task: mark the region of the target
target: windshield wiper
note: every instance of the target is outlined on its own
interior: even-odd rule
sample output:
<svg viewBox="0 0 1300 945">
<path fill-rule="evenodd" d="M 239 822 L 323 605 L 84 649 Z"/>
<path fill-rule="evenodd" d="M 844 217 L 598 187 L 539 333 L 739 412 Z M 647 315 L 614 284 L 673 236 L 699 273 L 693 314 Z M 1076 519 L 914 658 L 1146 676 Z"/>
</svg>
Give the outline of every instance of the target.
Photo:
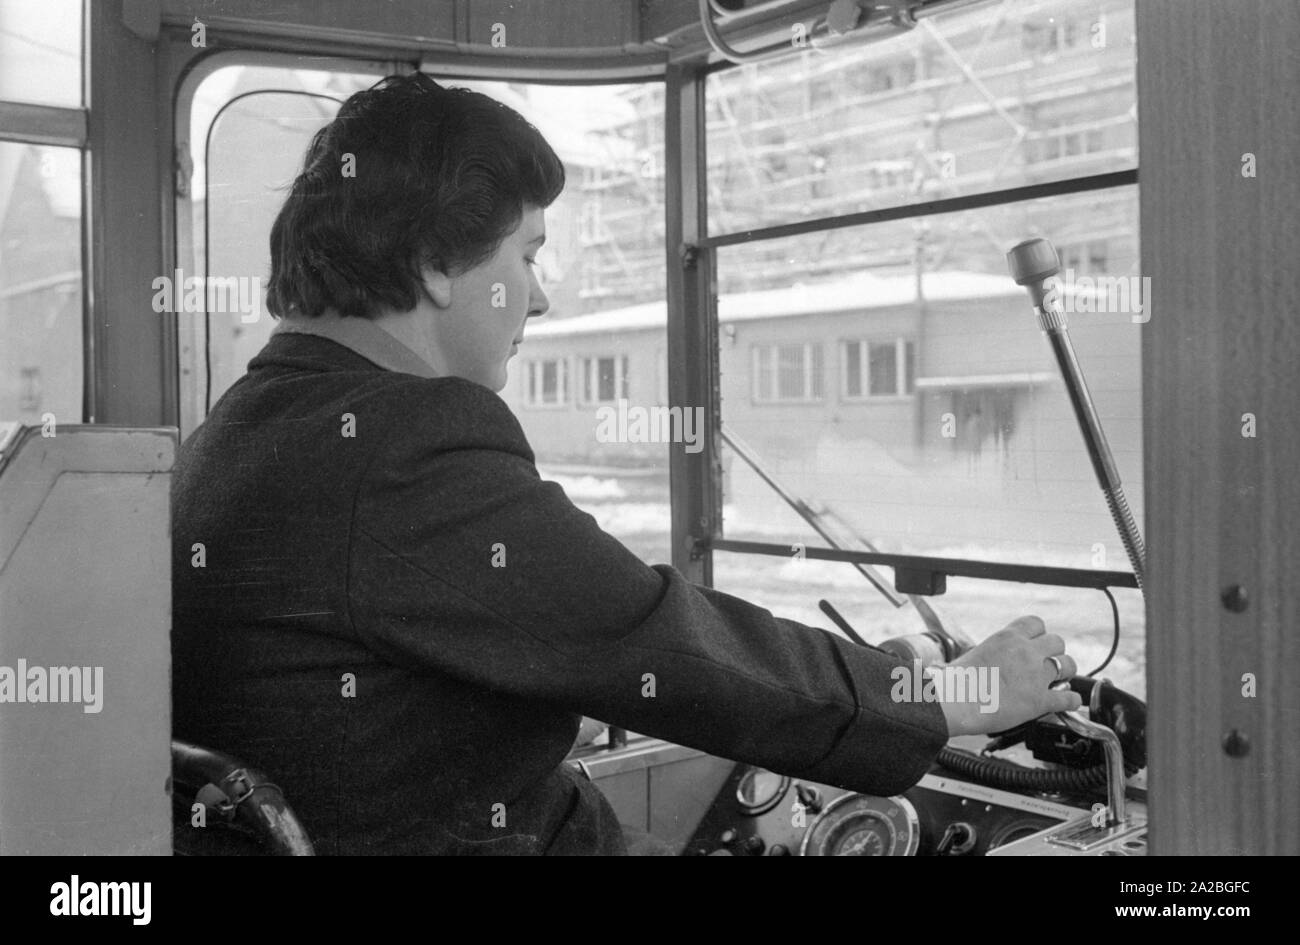
<svg viewBox="0 0 1300 945">
<path fill-rule="evenodd" d="M 827 526 L 826 517 L 833 516 L 839 524 L 863 550 L 879 554 L 879 549 L 859 534 L 840 516 L 823 503 L 826 513 L 818 512 L 807 502 L 782 485 L 762 464 L 749 446 L 737 434 L 720 424 L 720 434 L 724 442 L 792 509 L 833 549 L 846 551 L 845 543 L 838 540 Z M 910 601 L 928 630 L 940 638 L 949 653 L 956 654 L 973 645 L 955 625 L 950 629 L 928 600 L 917 594 L 900 595 L 872 565 L 853 562 L 853 566 L 895 607 L 901 607 Z M 858 636 L 840 621 L 835 621 L 852 636 Z"/>
</svg>

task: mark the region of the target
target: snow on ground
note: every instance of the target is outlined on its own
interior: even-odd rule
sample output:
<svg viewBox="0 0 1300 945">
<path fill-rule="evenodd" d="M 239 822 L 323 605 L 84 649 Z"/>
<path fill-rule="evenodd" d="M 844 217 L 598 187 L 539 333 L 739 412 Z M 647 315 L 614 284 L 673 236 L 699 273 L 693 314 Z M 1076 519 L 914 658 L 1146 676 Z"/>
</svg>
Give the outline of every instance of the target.
<svg viewBox="0 0 1300 945">
<path fill-rule="evenodd" d="M 542 477 L 560 485 L 575 504 L 586 501 L 599 501 L 625 497 L 627 493 L 616 478 L 599 477 L 592 475 L 574 476 L 550 473 L 540 469 Z"/>
</svg>

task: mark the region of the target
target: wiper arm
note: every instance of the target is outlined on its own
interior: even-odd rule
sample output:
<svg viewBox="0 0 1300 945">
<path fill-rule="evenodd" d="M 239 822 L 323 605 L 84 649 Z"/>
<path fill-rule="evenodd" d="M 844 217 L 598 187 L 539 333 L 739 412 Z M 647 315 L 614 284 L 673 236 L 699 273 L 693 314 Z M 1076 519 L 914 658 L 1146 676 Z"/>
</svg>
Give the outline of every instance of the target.
<svg viewBox="0 0 1300 945">
<path fill-rule="evenodd" d="M 738 435 L 721 426 L 720 436 L 746 464 L 833 549 L 846 550 L 825 525 L 824 516 L 780 483 L 771 473 L 766 470 L 753 452 Z M 928 600 L 917 594 L 899 595 L 871 564 L 851 563 L 894 607 L 901 607 L 910 601 L 929 631 L 948 642 L 949 653 L 957 653 L 969 647 L 970 643 L 959 630 L 950 631 Z M 855 531 L 840 516 L 835 515 L 843 528 L 868 552 L 879 553 L 878 548 Z"/>
<path fill-rule="evenodd" d="M 792 509 L 833 549 L 845 550 L 843 544 L 838 541 L 825 526 L 822 515 L 812 508 L 809 504 L 786 488 L 770 473 L 766 470 L 751 449 L 740 438 L 725 427 L 720 427 L 720 433 L 722 438 L 787 505 Z M 903 607 L 907 600 L 895 591 L 888 582 L 872 565 L 853 563 L 854 567 L 896 607 Z M 875 553 L 879 550 L 865 539 L 855 534 L 854 538 L 863 545 L 863 550 Z"/>
</svg>

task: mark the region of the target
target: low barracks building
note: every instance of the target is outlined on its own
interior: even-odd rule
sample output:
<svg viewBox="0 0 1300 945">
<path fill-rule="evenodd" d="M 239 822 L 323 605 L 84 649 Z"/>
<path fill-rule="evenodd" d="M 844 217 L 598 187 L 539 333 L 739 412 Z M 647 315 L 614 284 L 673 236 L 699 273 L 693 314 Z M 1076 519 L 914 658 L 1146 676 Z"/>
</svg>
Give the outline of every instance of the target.
<svg viewBox="0 0 1300 945">
<path fill-rule="evenodd" d="M 817 285 L 722 296 L 719 300 L 719 363 L 723 426 L 749 444 L 764 464 L 797 494 L 823 500 L 842 511 L 869 507 L 873 533 L 927 540 L 1015 539 L 1030 523 L 1068 541 L 1086 543 L 1096 527 L 1099 498 L 1065 391 L 1025 293 L 1009 276 L 952 271 L 891 276 L 863 275 Z M 530 321 L 502 396 L 516 413 L 542 464 L 666 468 L 666 445 L 656 442 L 601 442 L 601 411 L 626 400 L 630 408 L 667 405 L 666 310 L 662 302 L 566 319 Z M 1141 505 L 1140 311 L 1092 312 L 1108 305 L 1104 290 L 1099 297 L 1065 296 L 1070 331 L 1130 496 Z M 724 446 L 724 493 L 729 504 L 771 509 L 773 496 L 751 471 Z"/>
</svg>

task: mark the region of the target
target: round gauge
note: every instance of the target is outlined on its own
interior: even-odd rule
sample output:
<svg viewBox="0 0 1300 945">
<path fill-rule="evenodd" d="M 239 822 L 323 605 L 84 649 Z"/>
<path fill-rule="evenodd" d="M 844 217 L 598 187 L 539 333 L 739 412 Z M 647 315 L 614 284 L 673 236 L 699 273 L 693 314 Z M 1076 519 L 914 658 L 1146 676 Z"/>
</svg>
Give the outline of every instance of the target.
<svg viewBox="0 0 1300 945">
<path fill-rule="evenodd" d="M 737 802 L 743 813 L 750 816 L 758 816 L 775 808 L 788 791 L 791 782 L 789 778 L 758 768 L 749 768 L 742 776 L 737 786 L 736 794 Z"/>
<path fill-rule="evenodd" d="M 845 794 L 830 802 L 810 825 L 802 841 L 801 856 L 915 856 L 920 840 L 919 820 L 916 810 L 907 799 L 895 796 L 886 798 L 857 794 Z"/>
</svg>

